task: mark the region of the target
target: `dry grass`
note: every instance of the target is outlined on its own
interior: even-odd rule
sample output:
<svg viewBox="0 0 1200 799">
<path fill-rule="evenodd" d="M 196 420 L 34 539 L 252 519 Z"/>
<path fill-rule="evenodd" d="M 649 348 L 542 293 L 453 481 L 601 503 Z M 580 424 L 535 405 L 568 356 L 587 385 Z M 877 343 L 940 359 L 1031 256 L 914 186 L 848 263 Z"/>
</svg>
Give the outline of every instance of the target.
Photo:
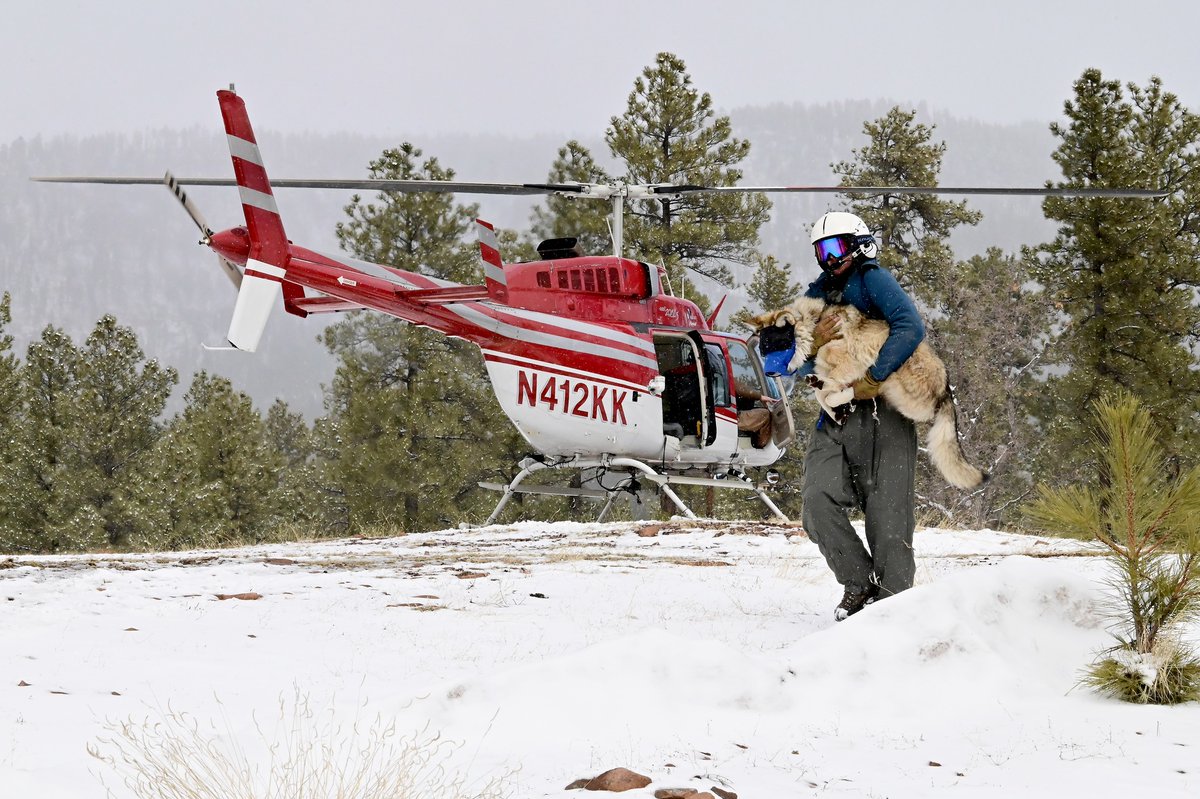
<svg viewBox="0 0 1200 799">
<path fill-rule="evenodd" d="M 132 720 L 109 724 L 109 735 L 87 746 L 89 751 L 139 799 L 410 799 L 500 799 L 506 795 L 502 778 L 474 786 L 446 764 L 458 746 L 424 730 L 407 736 L 399 733 L 394 723 L 378 718 L 371 724 L 345 726 L 333 719 L 331 712 L 316 712 L 303 696 L 287 703 L 281 701 L 274 731 L 268 735 L 259 726 L 256 740 L 245 742 L 260 753 L 253 758 L 227 729 L 225 734 L 189 715 L 171 709 L 156 719 Z"/>
</svg>

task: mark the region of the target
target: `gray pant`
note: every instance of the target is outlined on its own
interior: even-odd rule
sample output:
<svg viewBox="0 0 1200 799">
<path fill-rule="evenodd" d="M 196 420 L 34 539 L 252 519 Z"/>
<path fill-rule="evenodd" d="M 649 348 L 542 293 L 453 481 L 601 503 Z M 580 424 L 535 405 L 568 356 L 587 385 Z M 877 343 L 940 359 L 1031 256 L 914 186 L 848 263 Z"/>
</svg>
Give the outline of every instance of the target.
<svg viewBox="0 0 1200 799">
<path fill-rule="evenodd" d="M 917 442 L 915 425 L 881 400 L 861 402 L 842 426 L 825 416 L 814 432 L 806 455 L 803 494 L 803 525 L 809 537 L 815 542 L 840 584 L 861 591 L 873 583 L 880 585 L 880 596 L 888 596 L 911 587 L 916 569 L 912 544 L 914 528 L 914 479 Z M 850 523 L 847 512 L 856 507 L 864 510 L 867 550 Z"/>
</svg>

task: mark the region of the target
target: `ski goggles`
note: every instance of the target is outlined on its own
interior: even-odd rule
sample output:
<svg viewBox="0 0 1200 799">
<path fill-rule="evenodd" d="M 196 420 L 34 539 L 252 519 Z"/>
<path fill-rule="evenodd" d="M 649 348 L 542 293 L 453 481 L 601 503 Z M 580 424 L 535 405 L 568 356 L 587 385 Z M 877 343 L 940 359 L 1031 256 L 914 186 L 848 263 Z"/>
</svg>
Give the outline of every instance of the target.
<svg viewBox="0 0 1200 799">
<path fill-rule="evenodd" d="M 818 240 L 814 245 L 816 257 L 819 264 L 823 266 L 832 258 L 839 262 L 852 252 L 853 240 L 851 236 L 834 236 Z"/>
</svg>

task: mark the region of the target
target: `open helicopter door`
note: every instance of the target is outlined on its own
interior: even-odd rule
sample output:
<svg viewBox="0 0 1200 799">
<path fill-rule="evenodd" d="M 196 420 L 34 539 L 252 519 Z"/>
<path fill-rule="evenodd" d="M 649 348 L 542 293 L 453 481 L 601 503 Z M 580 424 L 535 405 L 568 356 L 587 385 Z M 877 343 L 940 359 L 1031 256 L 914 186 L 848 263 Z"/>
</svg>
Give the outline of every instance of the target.
<svg viewBox="0 0 1200 799">
<path fill-rule="evenodd" d="M 655 333 L 654 340 L 660 373 L 665 381 L 663 393 L 663 431 L 665 435 L 677 437 L 683 447 L 703 448 L 713 443 L 716 437 L 715 410 L 712 404 L 714 375 L 703 339 L 696 330 L 685 333 Z"/>
<path fill-rule="evenodd" d="M 727 343 L 735 383 L 758 389 L 765 396 L 777 401 L 764 403 L 771 415 L 772 441 L 777 448 L 783 449 L 795 439 L 795 425 L 788 400 L 788 391 L 781 376 L 767 376 L 758 351 L 757 336 L 746 342 L 730 339 Z M 741 403 L 739 399 L 739 412 Z"/>
</svg>

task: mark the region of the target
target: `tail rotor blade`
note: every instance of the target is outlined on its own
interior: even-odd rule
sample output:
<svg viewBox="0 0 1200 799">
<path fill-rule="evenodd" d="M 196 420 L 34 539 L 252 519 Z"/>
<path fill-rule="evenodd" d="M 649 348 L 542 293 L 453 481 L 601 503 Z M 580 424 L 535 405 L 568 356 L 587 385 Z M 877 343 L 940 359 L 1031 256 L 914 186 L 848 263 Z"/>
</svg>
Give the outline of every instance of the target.
<svg viewBox="0 0 1200 799">
<path fill-rule="evenodd" d="M 235 288 L 240 290 L 242 279 L 242 273 L 235 264 L 217 254 L 219 265 L 224 273 L 230 280 L 233 284 Z"/>
<path fill-rule="evenodd" d="M 161 180 L 179 201 L 202 234 L 201 244 L 209 244 L 213 234 L 199 210 L 189 197 L 173 174 L 168 171 Z M 218 254 L 217 258 L 219 267 L 232 283 L 235 288 L 240 290 L 242 279 L 242 273 L 235 264 Z"/>
<path fill-rule="evenodd" d="M 201 215 L 198 209 L 188 196 L 174 176 L 168 171 L 164 176 L 162 181 L 179 201 L 203 235 L 205 244 L 211 237 L 213 232 Z"/>
</svg>

